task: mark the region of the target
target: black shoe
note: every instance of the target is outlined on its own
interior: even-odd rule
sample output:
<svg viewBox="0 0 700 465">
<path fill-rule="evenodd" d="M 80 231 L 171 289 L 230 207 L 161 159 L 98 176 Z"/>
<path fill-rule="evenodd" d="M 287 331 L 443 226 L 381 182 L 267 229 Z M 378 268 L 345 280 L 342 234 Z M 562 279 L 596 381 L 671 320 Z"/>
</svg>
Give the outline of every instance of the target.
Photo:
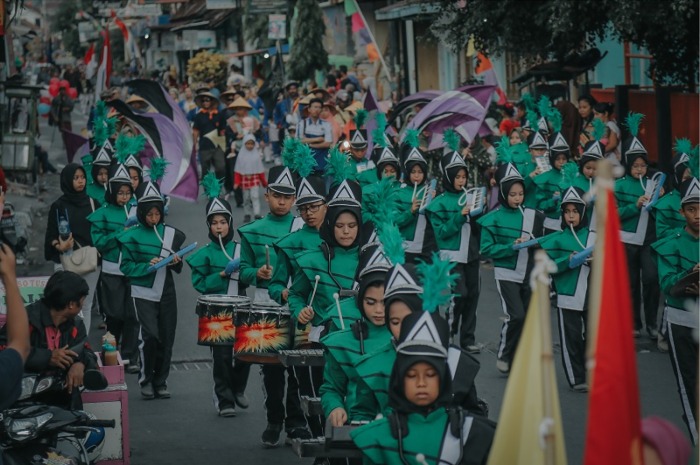
<svg viewBox="0 0 700 465">
<path fill-rule="evenodd" d="M 312 439 L 312 435 L 310 431 L 305 427 L 297 427 L 287 431 L 287 435 L 285 440 L 285 444 L 291 445 L 293 439 L 297 439 L 306 440 Z"/>
<path fill-rule="evenodd" d="M 141 394 L 144 399 L 149 400 L 154 399 L 155 397 L 154 389 L 153 389 L 152 385 L 148 384 L 141 386 Z"/>
<path fill-rule="evenodd" d="M 276 424 L 268 423 L 266 430 L 262 433 L 261 442 L 264 448 L 273 448 L 279 445 L 282 428 L 282 424 Z"/>
<path fill-rule="evenodd" d="M 161 399 L 168 399 L 171 397 L 171 393 L 168 391 L 166 386 L 162 386 L 155 389 L 155 396 Z"/>
<path fill-rule="evenodd" d="M 239 407 L 243 409 L 247 409 L 249 406 L 249 401 L 247 397 L 246 397 L 244 393 L 235 393 L 234 398 L 235 404 Z"/>
</svg>

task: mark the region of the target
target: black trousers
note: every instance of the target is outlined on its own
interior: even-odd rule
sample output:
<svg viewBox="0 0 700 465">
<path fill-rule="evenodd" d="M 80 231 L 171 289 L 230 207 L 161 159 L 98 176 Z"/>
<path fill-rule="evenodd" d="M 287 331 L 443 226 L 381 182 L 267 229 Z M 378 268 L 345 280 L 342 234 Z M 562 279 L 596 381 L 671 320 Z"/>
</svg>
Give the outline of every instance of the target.
<svg viewBox="0 0 700 465">
<path fill-rule="evenodd" d="M 122 357 L 132 363 L 136 364 L 138 359 L 138 347 L 139 325 L 137 319 L 128 279 L 124 276 L 114 275 L 102 272 L 98 281 L 98 290 L 97 294 L 100 308 L 105 317 L 105 321 L 108 331 L 113 334 L 118 344 Z"/>
<path fill-rule="evenodd" d="M 669 352 L 677 384 L 683 411 L 683 418 L 689 430 L 690 437 L 696 446 L 698 442 L 697 417 L 697 407 L 698 351 L 699 347 L 693 336 L 694 328 L 668 323 Z"/>
<path fill-rule="evenodd" d="M 173 347 L 177 323 L 177 302 L 172 276 L 168 273 L 160 303 L 137 298 L 133 298 L 137 317 L 141 327 L 139 335 L 139 347 L 141 359 L 139 383 L 144 386 L 150 383 L 156 388 L 167 386 L 167 379 L 169 375 Z"/>
<path fill-rule="evenodd" d="M 312 397 L 320 397 L 319 391 L 323 381 L 323 366 L 314 366 L 312 367 L 292 367 L 298 381 L 300 395 Z M 306 416 L 306 420 L 313 437 L 321 437 L 324 435 L 325 423 L 325 417 L 318 415 Z M 314 342 L 311 348 L 320 350 L 323 346 Z"/>
<path fill-rule="evenodd" d="M 650 245 L 637 246 L 637 245 L 625 244 L 633 307 L 634 326 L 636 330 L 641 330 L 644 324 L 648 330 L 657 329 L 657 318 L 660 295 L 657 264 Z M 644 308 L 644 322 L 642 322 L 642 303 Z"/>
<path fill-rule="evenodd" d="M 502 308 L 507 317 L 502 326 L 498 354 L 498 358 L 512 364 L 515 353 L 522 331 L 531 294 L 531 289 L 528 282 L 522 283 L 500 280 L 496 280 L 497 289 L 500 295 Z"/>
<path fill-rule="evenodd" d="M 243 394 L 247 385 L 251 364 L 238 360 L 234 360 L 232 346 L 213 346 L 211 349 L 213 361 L 214 400 L 217 411 L 226 408 L 231 408 L 235 407 L 234 394 Z"/>
<path fill-rule="evenodd" d="M 560 308 L 558 309 L 559 323 L 559 330 L 562 352 L 562 360 L 565 374 L 568 382 L 572 387 L 586 382 L 586 370 L 585 366 L 587 322 L 587 310 L 581 311 Z"/>
<path fill-rule="evenodd" d="M 261 370 L 263 378 L 263 383 L 265 391 L 265 406 L 267 413 L 267 422 L 273 424 L 284 424 L 286 431 L 289 431 L 295 428 L 307 426 L 306 420 L 303 413 L 299 396 L 299 385 L 292 368 L 286 368 L 280 365 L 276 365 L 267 364 L 261 366 Z"/>
<path fill-rule="evenodd" d="M 480 264 L 478 259 L 465 264 L 459 263 L 453 268 L 459 275 L 455 291 L 454 304 L 452 308 L 452 327 L 451 331 L 453 335 L 459 334 L 459 346 L 464 349 L 468 346 L 475 344 L 475 332 L 477 316 L 477 309 L 480 292 Z"/>
</svg>

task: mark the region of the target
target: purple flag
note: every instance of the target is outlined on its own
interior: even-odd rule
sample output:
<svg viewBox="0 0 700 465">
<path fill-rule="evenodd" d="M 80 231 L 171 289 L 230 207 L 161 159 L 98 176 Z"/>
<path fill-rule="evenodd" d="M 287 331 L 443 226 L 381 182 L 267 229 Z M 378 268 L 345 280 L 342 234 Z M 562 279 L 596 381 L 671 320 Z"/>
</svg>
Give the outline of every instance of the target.
<svg viewBox="0 0 700 465">
<path fill-rule="evenodd" d="M 379 109 L 377 101 L 373 95 L 370 87 L 369 86 L 363 100 L 363 106 L 365 110 L 370 111 L 377 110 Z"/>
<path fill-rule="evenodd" d="M 79 160 L 85 155 L 89 153 L 89 143 L 88 139 L 79 134 L 74 133 L 63 129 L 60 129 L 65 148 L 66 148 L 66 154 L 68 163 L 72 163 L 75 158 Z"/>
</svg>

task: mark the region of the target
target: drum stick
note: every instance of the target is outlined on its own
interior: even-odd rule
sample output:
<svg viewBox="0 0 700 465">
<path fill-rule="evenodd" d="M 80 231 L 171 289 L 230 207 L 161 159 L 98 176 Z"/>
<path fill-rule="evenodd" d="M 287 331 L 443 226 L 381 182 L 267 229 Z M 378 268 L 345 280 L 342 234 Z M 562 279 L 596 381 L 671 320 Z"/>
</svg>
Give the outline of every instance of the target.
<svg viewBox="0 0 700 465">
<path fill-rule="evenodd" d="M 148 273 L 153 272 L 169 264 L 174 258 L 176 256 L 180 257 L 180 258 L 194 250 L 197 246 L 197 242 L 195 242 L 175 253 L 163 259 L 159 262 L 153 265 L 148 268 Z"/>
<path fill-rule="evenodd" d="M 428 465 L 428 463 L 424 454 L 420 453 L 416 454 L 416 461 L 421 465 Z"/>
<path fill-rule="evenodd" d="M 270 258 L 269 245 L 266 244 L 265 246 L 266 262 L 266 266 L 269 270 L 270 266 Z"/>
<path fill-rule="evenodd" d="M 318 284 L 320 280 L 320 276 L 319 275 L 315 275 L 315 282 L 313 290 L 308 306 L 311 307 L 316 293 Z"/>
<path fill-rule="evenodd" d="M 339 294 L 334 292 L 333 297 L 335 301 L 338 314 L 341 327 L 342 330 L 345 330 L 345 327 L 343 318 L 340 305 L 339 298 Z"/>
</svg>

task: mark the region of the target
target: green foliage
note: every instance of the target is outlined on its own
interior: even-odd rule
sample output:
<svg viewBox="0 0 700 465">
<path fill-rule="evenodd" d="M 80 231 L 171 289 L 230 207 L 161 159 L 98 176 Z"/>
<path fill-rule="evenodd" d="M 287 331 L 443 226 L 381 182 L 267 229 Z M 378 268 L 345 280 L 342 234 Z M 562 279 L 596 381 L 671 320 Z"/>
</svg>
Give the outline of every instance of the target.
<svg viewBox="0 0 700 465">
<path fill-rule="evenodd" d="M 633 137 L 637 137 L 639 133 L 639 129 L 644 115 L 640 113 L 629 112 L 629 113 L 625 120 L 625 124 L 627 127 L 630 133 Z"/>
<path fill-rule="evenodd" d="M 203 194 L 207 196 L 210 200 L 219 196 L 223 182 L 223 180 L 219 180 L 213 172 L 210 172 L 205 175 L 200 183 L 203 189 Z"/>
<path fill-rule="evenodd" d="M 434 252 L 430 262 L 422 262 L 417 265 L 417 272 L 422 282 L 423 291 L 421 295 L 424 310 L 432 313 L 440 307 L 449 303 L 453 295 L 452 290 L 459 276 L 450 272 L 457 263 L 440 259 L 439 253 Z"/>
<path fill-rule="evenodd" d="M 338 185 L 350 177 L 353 173 L 353 167 L 349 162 L 347 155 L 339 151 L 337 147 L 333 147 L 330 151 L 329 157 L 326 169 L 326 176 L 330 176 L 333 180 L 333 185 Z"/>
<path fill-rule="evenodd" d="M 457 134 L 455 130 L 450 128 L 443 132 L 443 142 L 450 150 L 455 151 L 459 151 L 460 141 L 459 135 Z"/>
<path fill-rule="evenodd" d="M 325 70 L 328 65 L 328 54 L 324 46 L 324 37 L 326 28 L 320 6 L 316 0 L 298 0 L 296 6 L 298 13 L 294 26 L 293 43 L 288 64 L 288 73 L 290 78 L 301 81 L 313 77 L 314 70 Z"/>
</svg>

